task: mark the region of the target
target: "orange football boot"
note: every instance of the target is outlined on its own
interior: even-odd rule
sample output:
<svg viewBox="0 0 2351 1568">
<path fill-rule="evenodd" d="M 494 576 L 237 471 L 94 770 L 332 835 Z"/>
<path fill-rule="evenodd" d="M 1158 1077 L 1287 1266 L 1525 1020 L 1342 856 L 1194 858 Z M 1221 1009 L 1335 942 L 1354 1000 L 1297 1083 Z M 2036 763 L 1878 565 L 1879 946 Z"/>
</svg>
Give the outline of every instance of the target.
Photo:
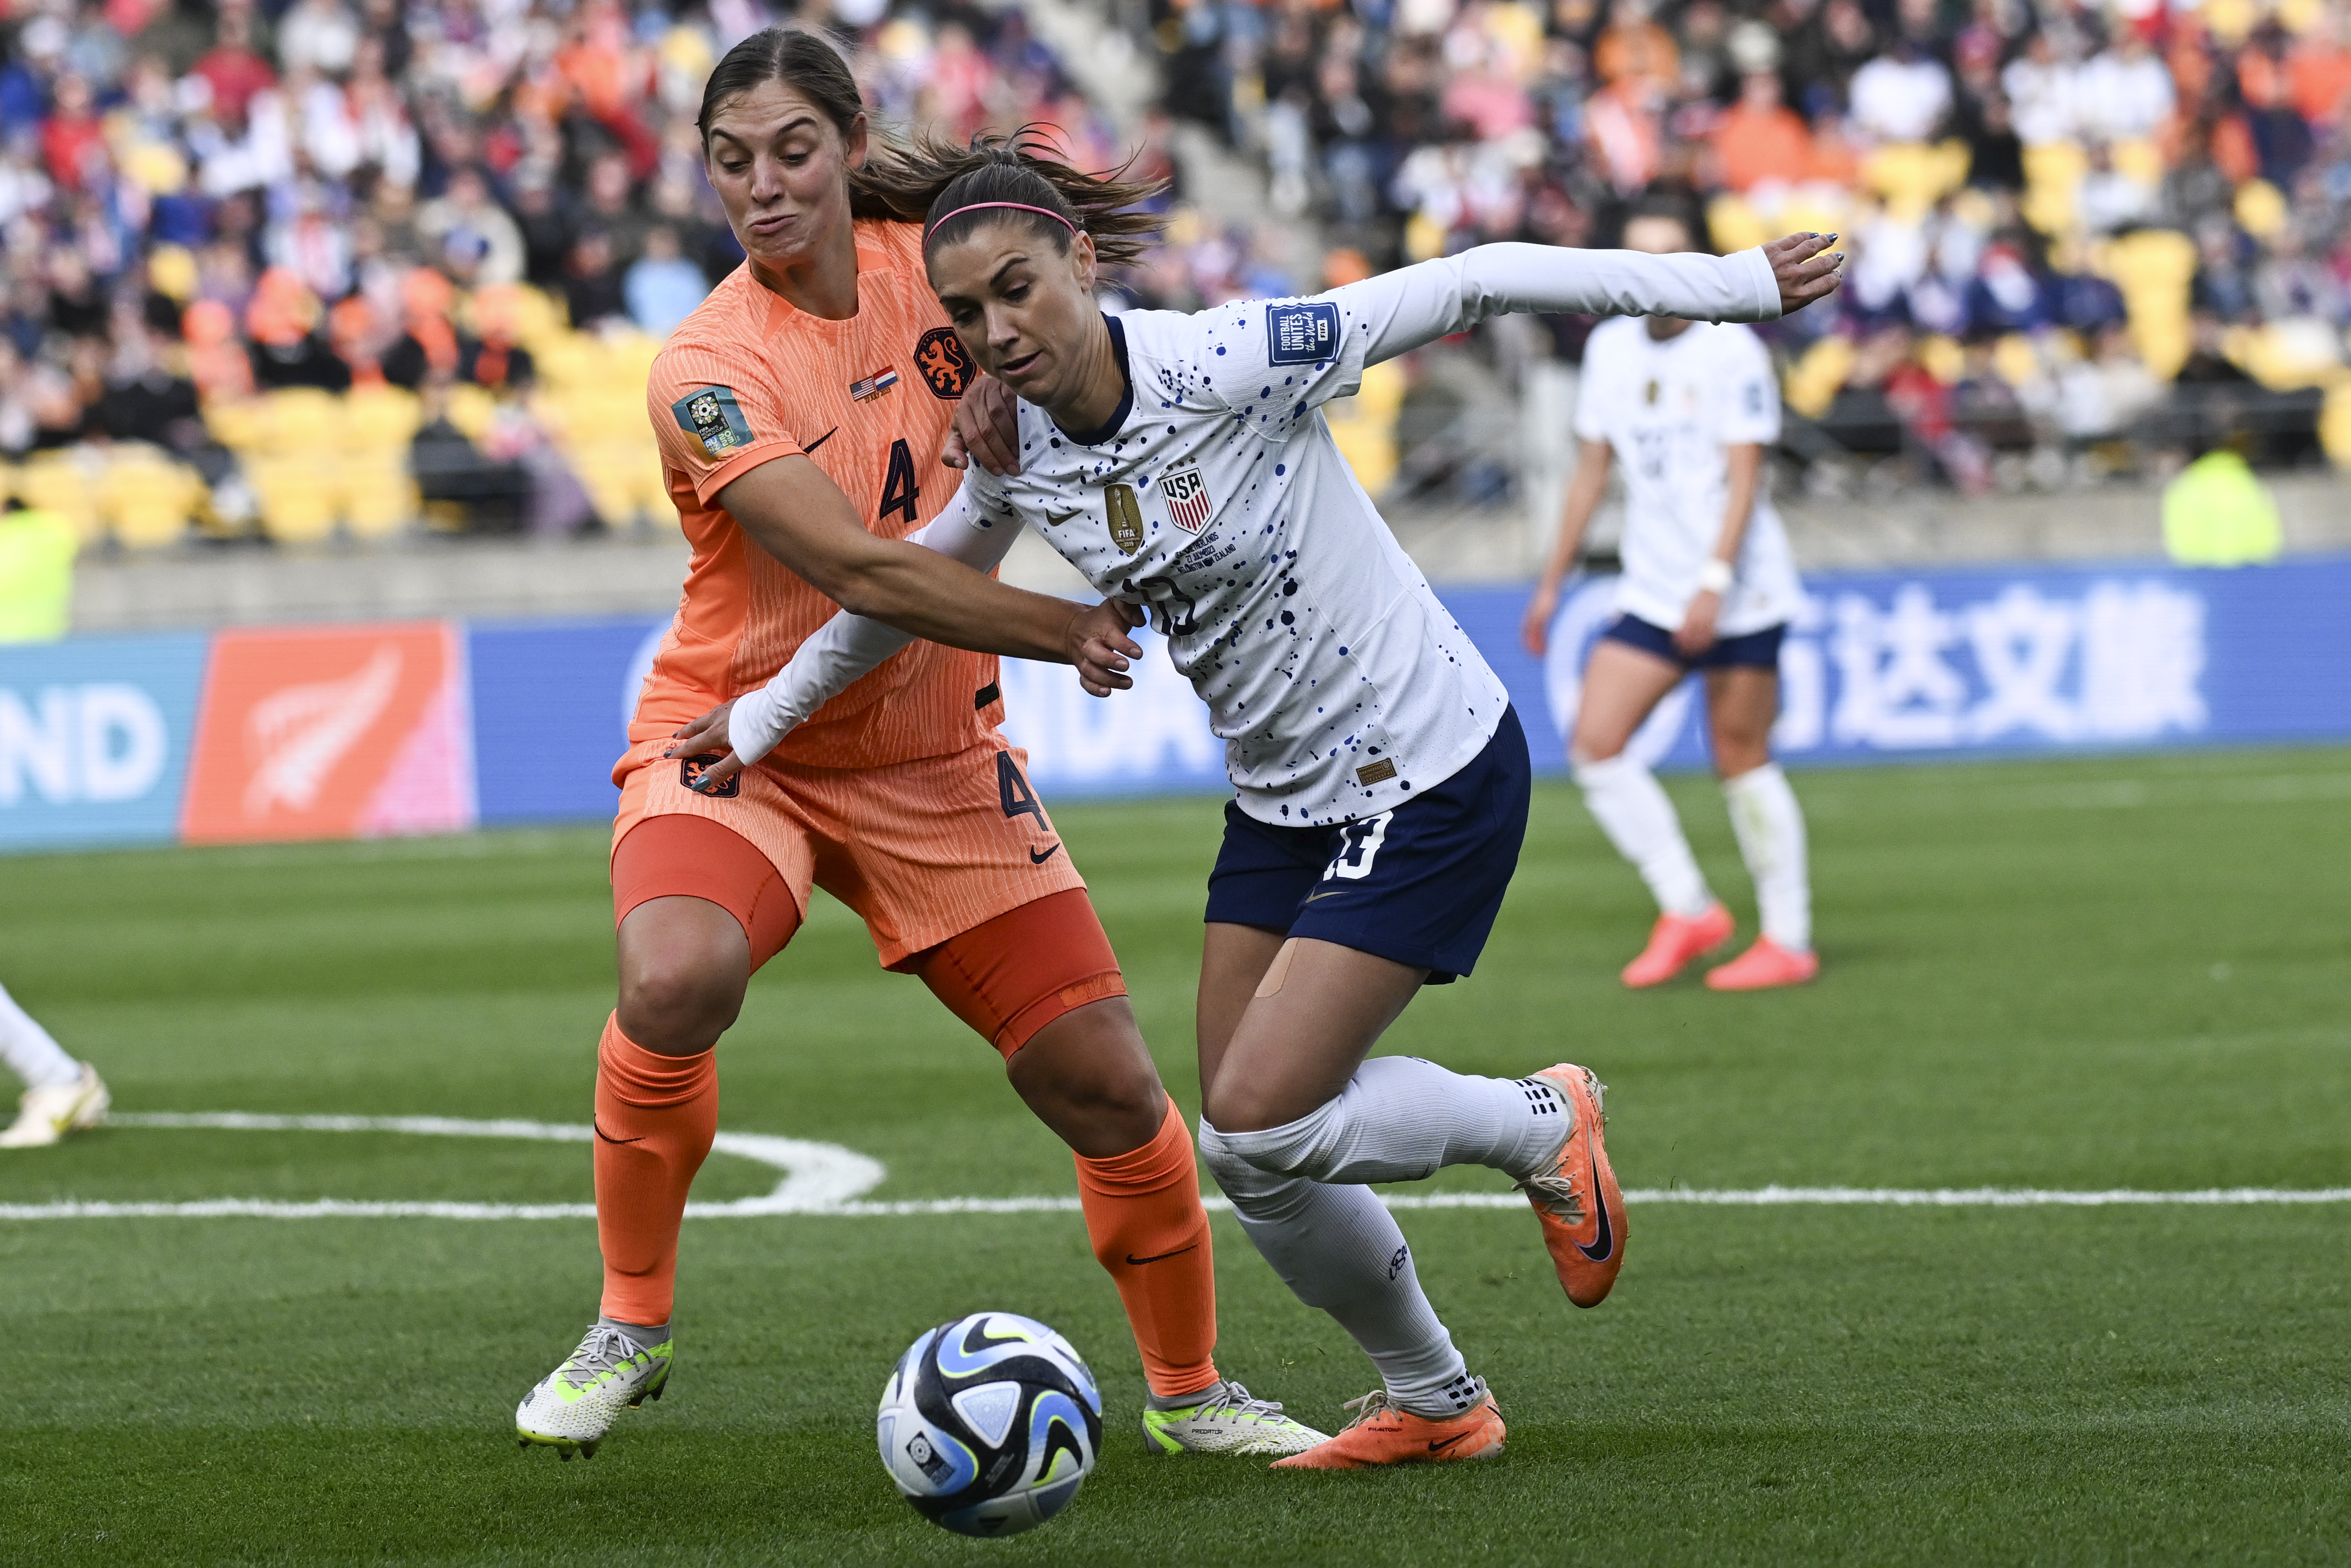
<svg viewBox="0 0 2351 1568">
<path fill-rule="evenodd" d="M 1646 988 L 1670 980 L 1696 958 L 1729 940 L 1735 930 L 1733 917 L 1719 901 L 1695 918 L 1662 913 L 1656 922 L 1646 948 L 1620 972 L 1623 983 L 1629 988 Z"/>
<path fill-rule="evenodd" d="M 1519 1182 L 1541 1222 L 1545 1241 L 1568 1299 L 1579 1308 L 1596 1307 L 1609 1293 L 1622 1267 L 1625 1249 L 1626 1224 L 1622 1195 L 1604 1149 L 1603 1103 L 1605 1088 L 1588 1068 L 1564 1062 L 1533 1075 L 1553 1086 L 1573 1111 L 1573 1128 L 1550 1169 Z"/>
<path fill-rule="evenodd" d="M 1764 936 L 1738 957 L 1711 970 L 1704 978 L 1707 988 L 1719 991 L 1743 991 L 1801 985 L 1815 978 L 1819 968 L 1818 956 L 1810 951 L 1797 953 L 1783 947 Z"/>
<path fill-rule="evenodd" d="M 1345 1407 L 1359 1412 L 1345 1428 L 1319 1445 L 1274 1462 L 1270 1468 L 1313 1469 L 1347 1469 L 1402 1464 L 1447 1462 L 1494 1457 L 1503 1450 L 1507 1430 L 1497 1404 L 1479 1381 L 1479 1401 L 1464 1414 L 1442 1421 L 1412 1414 L 1390 1404 L 1384 1389 L 1348 1402 Z"/>
</svg>

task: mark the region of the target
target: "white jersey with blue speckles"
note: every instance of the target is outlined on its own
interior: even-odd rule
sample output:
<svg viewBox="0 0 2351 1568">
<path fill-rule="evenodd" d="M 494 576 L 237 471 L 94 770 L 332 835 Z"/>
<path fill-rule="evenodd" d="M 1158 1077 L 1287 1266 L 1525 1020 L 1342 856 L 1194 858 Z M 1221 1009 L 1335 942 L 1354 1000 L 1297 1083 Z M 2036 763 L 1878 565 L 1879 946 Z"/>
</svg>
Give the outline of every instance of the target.
<svg viewBox="0 0 2351 1568">
<path fill-rule="evenodd" d="M 1001 478 L 974 470 L 948 507 L 914 539 L 987 570 L 1029 525 L 1103 593 L 1149 604 L 1177 666 L 1207 704 L 1242 810 L 1267 823 L 1322 826 L 1389 810 L 1451 777 L 1491 740 L 1508 702 L 1504 686 L 1396 542 L 1335 446 L 1319 406 L 1356 391 L 1364 367 L 1507 310 L 1667 314 L 1696 319 L 1767 319 L 1779 314 L 1779 287 L 1760 250 L 1718 258 L 1496 244 L 1304 298 L 1228 304 L 1196 315 L 1137 311 L 1111 320 L 1129 392 L 1109 427 L 1079 439 L 1027 402 L 1018 409 L 1023 472 Z M 910 639 L 890 628 L 844 614 L 807 643 L 768 688 L 738 701 L 729 727 L 746 761 L 846 683 Z"/>
<path fill-rule="evenodd" d="M 1029 404 L 1019 410 L 1023 473 L 1001 480 L 979 472 L 967 476 L 959 499 L 996 525 L 1025 521 L 1103 593 L 1149 604 L 1174 663 L 1208 706 L 1243 810 L 1263 821 L 1297 825 L 1334 823 L 1389 809 L 1460 769 L 1490 740 L 1508 701 L 1504 687 L 1395 539 L 1339 452 L 1318 408 L 1358 386 L 1369 337 L 1361 309 L 1342 292 L 1327 298 L 1233 305 L 1196 315 L 1138 311 L 1113 320 L 1123 340 L 1133 405 L 1113 434 L 1082 444 Z"/>
</svg>

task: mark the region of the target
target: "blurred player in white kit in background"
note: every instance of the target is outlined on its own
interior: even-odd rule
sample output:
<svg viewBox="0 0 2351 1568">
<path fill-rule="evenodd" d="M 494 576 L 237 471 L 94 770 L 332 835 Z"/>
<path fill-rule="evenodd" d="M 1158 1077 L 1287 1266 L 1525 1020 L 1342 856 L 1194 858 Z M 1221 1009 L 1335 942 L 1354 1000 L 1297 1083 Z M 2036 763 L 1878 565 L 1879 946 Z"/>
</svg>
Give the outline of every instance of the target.
<svg viewBox="0 0 2351 1568">
<path fill-rule="evenodd" d="M 1789 543 L 1761 482 L 1764 450 L 1781 433 L 1781 405 L 1767 350 L 1749 327 L 1654 318 L 1604 320 L 1587 342 L 1574 430 L 1582 444 L 1558 538 L 1524 620 L 1524 641 L 1540 656 L 1614 458 L 1625 465 L 1626 505 L 1617 615 L 1592 649 L 1569 755 L 1588 808 L 1618 851 L 1637 868 L 1662 910 L 1645 949 L 1622 973 L 1628 988 L 1659 985 L 1734 935 L 1734 919 L 1705 883 L 1668 797 L 1626 745 L 1655 707 L 1694 669 L 1703 675 L 1711 750 L 1743 856 L 1756 884 L 1763 934 L 1743 955 L 1707 975 L 1710 988 L 1736 991 L 1799 984 L 1814 977 L 1804 818 L 1769 748 L 1779 704 L 1778 648 L 1802 597 Z M 1696 249 L 1696 219 L 1675 204 L 1645 201 L 1625 228 L 1625 248 L 1665 255 Z"/>
<path fill-rule="evenodd" d="M 0 1133 L 0 1149 L 42 1146 L 57 1143 L 68 1133 L 95 1126 L 104 1119 L 110 1104 L 109 1092 L 93 1068 L 69 1055 L 0 988 L 0 1061 L 26 1084 L 16 1121 Z"/>
</svg>

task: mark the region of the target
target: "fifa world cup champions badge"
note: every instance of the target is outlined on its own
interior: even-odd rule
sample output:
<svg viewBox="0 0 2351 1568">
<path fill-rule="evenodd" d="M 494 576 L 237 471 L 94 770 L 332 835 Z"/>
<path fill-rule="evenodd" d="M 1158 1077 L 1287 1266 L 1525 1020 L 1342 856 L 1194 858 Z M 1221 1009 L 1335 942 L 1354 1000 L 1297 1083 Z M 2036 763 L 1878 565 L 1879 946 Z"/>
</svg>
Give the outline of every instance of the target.
<svg viewBox="0 0 2351 1568">
<path fill-rule="evenodd" d="M 1106 526 L 1113 540 L 1123 554 L 1133 556 L 1144 543 L 1144 532 L 1139 503 L 1134 488 L 1121 482 L 1106 486 L 1104 496 Z"/>
</svg>

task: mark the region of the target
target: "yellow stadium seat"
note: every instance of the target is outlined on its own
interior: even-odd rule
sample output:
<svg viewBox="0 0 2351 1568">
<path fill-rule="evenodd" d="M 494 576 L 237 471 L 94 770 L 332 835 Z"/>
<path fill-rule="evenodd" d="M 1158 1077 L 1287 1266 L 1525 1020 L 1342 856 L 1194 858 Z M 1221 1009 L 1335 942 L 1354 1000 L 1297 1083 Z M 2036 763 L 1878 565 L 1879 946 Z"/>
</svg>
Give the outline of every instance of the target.
<svg viewBox="0 0 2351 1568">
<path fill-rule="evenodd" d="M 37 453 L 20 470 L 15 492 L 28 507 L 56 513 L 70 521 L 86 545 L 102 534 L 102 521 L 92 477 L 76 454 L 66 452 Z"/>
<path fill-rule="evenodd" d="M 516 315 L 518 340 L 537 356 L 543 346 L 553 342 L 568 332 L 564 309 L 555 299 L 542 290 L 527 284 L 517 287 Z"/>
<path fill-rule="evenodd" d="M 1930 335 L 1918 340 L 1916 351 L 1918 361 L 1940 383 L 1948 386 L 1958 383 L 1965 372 L 1965 352 L 1956 339 L 1942 335 Z"/>
<path fill-rule="evenodd" d="M 2042 372 L 2041 355 L 2032 338 L 2023 333 L 2011 333 L 2002 336 L 1993 347 L 1993 366 L 1998 374 L 2013 387 L 2022 387 L 2038 379 Z"/>
<path fill-rule="evenodd" d="M 1915 221 L 1964 183 L 1970 167 L 1970 152 L 1965 142 L 1954 140 L 1937 144 L 1905 142 L 1885 144 L 1871 153 L 1862 171 L 1863 183 L 1884 200 L 1891 215 L 1901 221 Z"/>
<path fill-rule="evenodd" d="M 1806 418 L 1817 419 L 1825 413 L 1850 374 L 1855 357 L 1852 342 L 1840 335 L 1830 334 L 1817 340 L 1786 375 L 1782 393 L 1789 407 Z"/>
<path fill-rule="evenodd" d="M 352 460 L 340 470 L 340 508 L 350 534 L 357 538 L 379 538 L 401 533 L 419 516 L 421 504 L 416 484 L 408 471 L 404 449 L 397 452 L 384 452 Z"/>
<path fill-rule="evenodd" d="M 496 397 L 486 389 L 472 384 L 458 384 L 449 390 L 445 413 L 452 424 L 472 440 L 478 442 L 487 430 L 496 414 Z"/>
<path fill-rule="evenodd" d="M 340 449 L 343 442 L 344 415 L 342 400 L 319 388 L 281 388 L 264 395 L 268 418 L 262 444 L 272 452 L 289 455 L 331 452 Z"/>
<path fill-rule="evenodd" d="M 1776 236 L 1770 231 L 1762 218 L 1746 200 L 1735 194 L 1726 193 L 1716 197 L 1707 207 L 1707 220 L 1709 235 L 1719 251 L 1726 255 L 1750 248 Z"/>
<path fill-rule="evenodd" d="M 593 382 L 601 358 L 598 345 L 583 335 L 566 329 L 555 333 L 543 342 L 528 342 L 538 380 L 547 388 L 558 391 L 587 386 Z"/>
<path fill-rule="evenodd" d="M 2337 468 L 2351 468 L 2351 379 L 2331 385 L 2326 391 L 2318 424 L 2318 434 L 2322 448 Z"/>
<path fill-rule="evenodd" d="M 2333 385 L 2345 377 L 2342 343 L 2329 325 L 2317 318 L 2295 318 L 2258 326 L 2232 328 L 2224 340 L 2223 351 L 2264 387 L 2275 392 Z"/>
<path fill-rule="evenodd" d="M 276 542 L 294 544 L 313 543 L 329 537 L 334 532 L 338 500 L 333 459 L 301 454 L 257 455 L 246 461 L 246 469 L 258 502 L 264 532 Z"/>
<path fill-rule="evenodd" d="M 2019 208 L 2030 225 L 2043 234 L 2055 235 L 2070 229 L 2074 225 L 2079 184 L 2088 166 L 2083 148 L 2072 142 L 2059 142 L 2024 148 L 2023 160 L 2027 188 Z"/>
<path fill-rule="evenodd" d="M 209 433 L 223 444 L 238 453 L 249 452 L 262 445 L 269 430 L 270 406 L 260 398 L 233 399 L 220 398 L 207 401 L 203 407 L 203 417 Z"/>
<path fill-rule="evenodd" d="M 157 449 L 134 445 L 118 448 L 99 483 L 97 499 L 100 512 L 110 523 L 115 538 L 129 549 L 156 548 L 180 541 L 193 519 L 203 487 L 201 479 L 190 468 L 172 461 Z"/>
<path fill-rule="evenodd" d="M 2239 224 L 2251 235 L 2264 241 L 2273 239 L 2284 227 L 2290 216 L 2286 199 L 2274 185 L 2264 180 L 2253 179 L 2238 187 L 2233 205 L 2234 214 Z"/>
<path fill-rule="evenodd" d="M 415 394 L 399 387 L 382 385 L 354 389 L 345 399 L 344 449 L 361 454 L 395 450 L 404 455 L 421 422 L 421 405 Z"/>
</svg>

